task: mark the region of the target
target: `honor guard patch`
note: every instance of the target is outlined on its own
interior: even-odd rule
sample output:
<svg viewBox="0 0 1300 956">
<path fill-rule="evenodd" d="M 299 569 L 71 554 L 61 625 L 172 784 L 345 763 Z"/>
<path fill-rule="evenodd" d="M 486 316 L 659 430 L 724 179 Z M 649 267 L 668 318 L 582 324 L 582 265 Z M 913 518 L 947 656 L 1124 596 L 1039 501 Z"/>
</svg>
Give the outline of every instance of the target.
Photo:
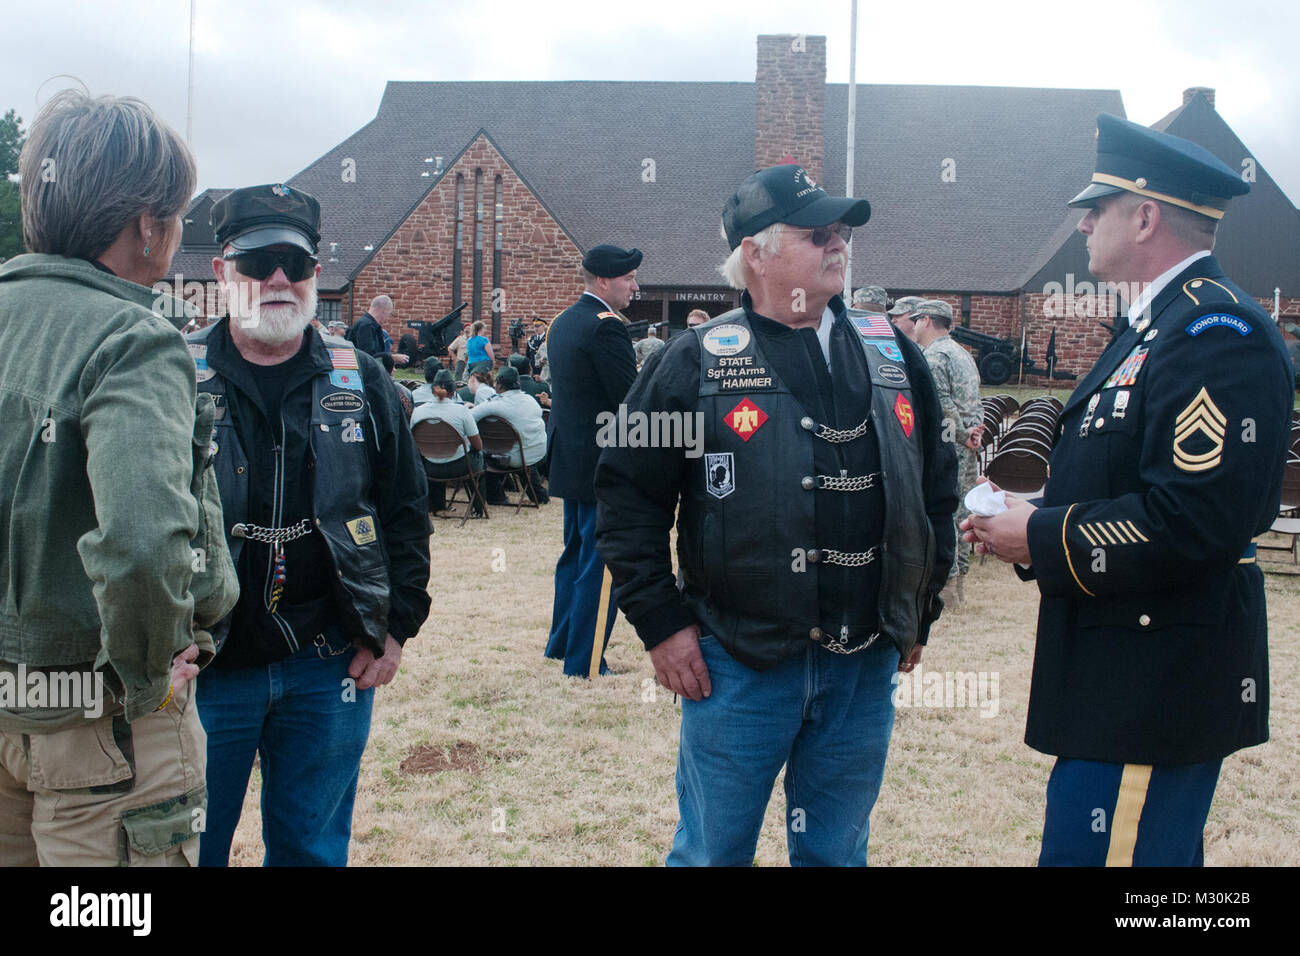
<svg viewBox="0 0 1300 956">
<path fill-rule="evenodd" d="M 896 362 L 903 362 L 903 357 L 900 347 L 894 342 L 875 342 L 871 344 L 886 358 Z"/>
<path fill-rule="evenodd" d="M 209 368 L 206 359 L 207 346 L 203 344 L 188 344 L 188 349 L 195 363 L 196 371 L 196 382 L 201 383 L 211 380 L 215 375 L 215 371 Z"/>
<path fill-rule="evenodd" d="M 360 396 L 350 392 L 331 392 L 320 399 L 320 406 L 327 411 L 342 413 L 360 411 L 364 406 L 364 401 Z"/>
<path fill-rule="evenodd" d="M 374 543 L 377 538 L 373 519 L 369 516 L 363 516 L 346 522 L 346 526 L 356 545 L 363 545 Z"/>
<path fill-rule="evenodd" d="M 330 354 L 332 363 L 334 369 L 351 369 L 355 370 L 359 368 L 355 351 L 350 348 L 332 348 L 328 350 Z"/>
<path fill-rule="evenodd" d="M 338 388 L 344 388 L 359 392 L 365 392 L 360 370 L 336 370 L 329 372 L 329 379 L 332 385 Z"/>
<path fill-rule="evenodd" d="M 1221 463 L 1227 420 L 1211 399 L 1206 388 L 1202 387 L 1194 399 L 1178 415 L 1174 425 L 1173 462 L 1180 470 L 1193 473 L 1209 470 Z"/>
<path fill-rule="evenodd" d="M 1251 324 L 1238 317 L 1224 314 L 1212 314 L 1196 319 L 1186 327 L 1187 333 L 1194 337 L 1199 335 L 1209 329 L 1222 326 L 1233 330 L 1243 337 L 1249 334 L 1252 330 Z"/>
<path fill-rule="evenodd" d="M 735 490 L 734 457 L 732 453 L 707 453 L 705 457 L 706 481 L 706 489 L 709 494 L 718 499 L 725 498 Z"/>
<path fill-rule="evenodd" d="M 914 427 L 914 413 L 911 404 L 903 394 L 899 393 L 894 404 L 894 412 L 899 421 L 905 436 L 910 438 Z"/>
<path fill-rule="evenodd" d="M 1102 388 L 1127 387 L 1134 385 L 1138 374 L 1146 359 L 1149 349 L 1138 346 L 1133 350 L 1121 365 L 1111 375 L 1104 384 Z"/>
<path fill-rule="evenodd" d="M 871 314 L 862 316 L 850 316 L 850 321 L 863 337 L 887 337 L 894 339 L 894 329 L 885 316 L 877 314 Z"/>
<path fill-rule="evenodd" d="M 749 330 L 738 324 L 724 324 L 711 329 L 703 334 L 702 341 L 703 346 L 711 355 L 722 356 L 732 356 L 747 348 L 751 339 Z"/>
<path fill-rule="evenodd" d="M 745 398 L 738 405 L 725 415 L 724 422 L 746 442 L 750 439 L 755 432 L 767 421 L 768 415 L 751 402 L 749 398 Z"/>
</svg>

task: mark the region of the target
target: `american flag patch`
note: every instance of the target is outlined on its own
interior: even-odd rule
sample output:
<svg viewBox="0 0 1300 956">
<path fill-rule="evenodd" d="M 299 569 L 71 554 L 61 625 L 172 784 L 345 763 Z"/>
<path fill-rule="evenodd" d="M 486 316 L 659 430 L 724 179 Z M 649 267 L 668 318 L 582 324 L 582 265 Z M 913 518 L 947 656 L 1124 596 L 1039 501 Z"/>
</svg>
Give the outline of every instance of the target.
<svg viewBox="0 0 1300 956">
<path fill-rule="evenodd" d="M 355 351 L 349 348 L 347 349 L 329 349 L 334 370 L 335 369 L 359 369 Z"/>
<path fill-rule="evenodd" d="M 850 320 L 862 336 L 869 337 L 887 336 L 892 338 L 894 334 L 894 329 L 885 316 L 877 313 L 863 316 L 851 316 Z"/>
</svg>

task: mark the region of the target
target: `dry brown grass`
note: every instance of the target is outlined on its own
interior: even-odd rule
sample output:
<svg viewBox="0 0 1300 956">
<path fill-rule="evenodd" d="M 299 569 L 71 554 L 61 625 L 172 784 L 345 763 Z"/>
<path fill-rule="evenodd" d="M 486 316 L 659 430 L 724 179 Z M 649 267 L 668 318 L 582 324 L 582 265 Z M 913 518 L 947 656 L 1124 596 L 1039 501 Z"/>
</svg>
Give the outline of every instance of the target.
<svg viewBox="0 0 1300 956">
<path fill-rule="evenodd" d="M 674 782 L 679 713 L 671 694 L 655 687 L 648 657 L 625 620 L 618 618 L 607 659 L 618 674 L 591 682 L 563 677 L 559 662 L 542 659 L 550 619 L 553 571 L 561 546 L 562 503 L 556 501 L 538 511 L 494 509 L 489 521 L 436 523 L 433 615 L 419 636 L 408 644 L 397 680 L 377 695 L 370 744 L 363 759 L 351 850 L 352 865 L 660 865 L 670 846 L 677 818 Z M 881 797 L 872 816 L 871 862 L 876 865 L 1033 865 L 1039 848 L 1046 782 L 1053 760 L 1023 745 L 1037 592 L 994 562 L 971 569 L 964 606 L 938 622 L 921 666 L 936 671 L 998 671 L 998 710 L 991 718 L 969 708 L 899 708 Z M 1300 578 L 1269 574 L 1267 581 L 1270 618 L 1273 741 L 1227 758 L 1206 829 L 1206 859 L 1209 866 L 1300 864 L 1300 690 Z M 760 865 L 785 865 L 784 794 L 778 779 L 756 855 Z M 231 857 L 234 864 L 257 865 L 262 857 L 256 773 Z M 493 572 L 493 560 L 504 556 L 506 572 Z"/>
</svg>

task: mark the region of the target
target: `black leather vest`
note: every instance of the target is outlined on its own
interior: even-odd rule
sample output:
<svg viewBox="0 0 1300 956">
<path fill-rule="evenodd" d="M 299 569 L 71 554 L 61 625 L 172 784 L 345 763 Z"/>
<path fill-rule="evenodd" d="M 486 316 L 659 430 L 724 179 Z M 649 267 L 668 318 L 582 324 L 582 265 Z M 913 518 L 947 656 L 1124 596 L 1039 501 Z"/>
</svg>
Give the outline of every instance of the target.
<svg viewBox="0 0 1300 956">
<path fill-rule="evenodd" d="M 827 558 L 816 539 L 814 445 L 827 430 L 812 419 L 775 374 L 760 350 L 743 308 L 727 313 L 693 330 L 700 340 L 700 381 L 696 408 L 703 413 L 704 439 L 700 462 L 686 460 L 691 479 L 684 486 L 678 529 L 684 598 L 691 611 L 737 660 L 762 671 L 815 641 L 833 652 L 848 653 L 865 648 L 878 634 L 892 641 L 901 655 L 909 654 L 916 642 L 936 547 L 923 496 L 922 436 L 917 427 L 907 370 L 891 329 L 857 325 L 871 377 L 871 425 L 878 439 L 885 513 L 883 541 L 860 541 L 859 553 L 875 548 L 873 559 L 882 562 L 876 634 L 832 633 L 818 624 L 818 568 Z"/>
<path fill-rule="evenodd" d="M 321 533 L 333 565 L 336 603 L 344 617 L 345 634 L 362 638 L 376 655 L 383 654 L 390 603 L 388 560 L 371 491 L 371 469 L 367 446 L 377 436 L 354 348 L 328 348 L 335 369 L 313 376 L 309 444 L 312 456 L 312 533 Z M 221 496 L 228 545 L 236 569 L 239 565 L 249 513 L 249 463 L 229 413 L 224 377 L 206 365 L 206 341 L 215 325 L 186 336 L 196 367 L 198 391 L 213 394 L 217 412 L 213 435 L 213 466 Z M 229 634 L 230 616 L 212 631 L 219 649 Z"/>
</svg>

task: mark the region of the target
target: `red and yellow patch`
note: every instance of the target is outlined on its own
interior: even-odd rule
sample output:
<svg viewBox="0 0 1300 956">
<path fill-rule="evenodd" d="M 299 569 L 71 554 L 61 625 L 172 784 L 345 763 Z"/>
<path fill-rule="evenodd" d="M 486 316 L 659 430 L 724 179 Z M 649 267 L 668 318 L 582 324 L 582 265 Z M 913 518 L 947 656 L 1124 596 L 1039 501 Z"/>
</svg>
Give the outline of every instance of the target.
<svg viewBox="0 0 1300 956">
<path fill-rule="evenodd" d="M 900 423 L 906 437 L 910 437 L 914 427 L 914 414 L 912 406 L 902 393 L 899 393 L 894 404 L 894 412 Z"/>
<path fill-rule="evenodd" d="M 724 422 L 746 442 L 768 420 L 768 415 L 746 397 L 734 408 L 724 416 Z"/>
</svg>

